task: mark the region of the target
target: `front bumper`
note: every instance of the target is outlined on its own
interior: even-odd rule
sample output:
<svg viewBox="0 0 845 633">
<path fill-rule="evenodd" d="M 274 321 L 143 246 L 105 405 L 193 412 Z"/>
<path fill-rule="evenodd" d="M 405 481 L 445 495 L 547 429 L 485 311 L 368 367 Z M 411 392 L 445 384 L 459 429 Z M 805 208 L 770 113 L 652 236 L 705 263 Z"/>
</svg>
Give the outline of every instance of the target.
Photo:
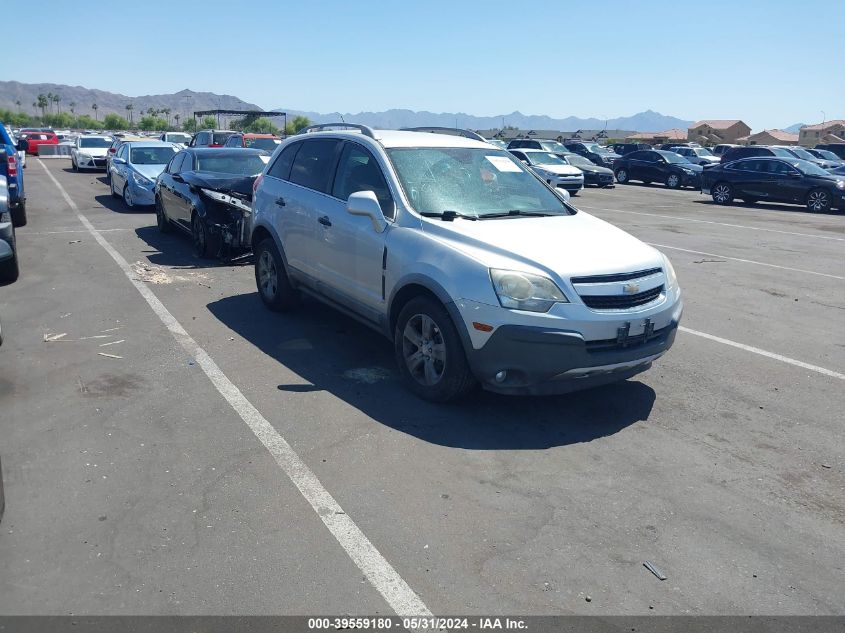
<svg viewBox="0 0 845 633">
<path fill-rule="evenodd" d="M 132 201 L 134 205 L 143 206 L 155 205 L 155 196 L 154 191 L 155 185 L 154 181 L 148 188 L 136 183 L 130 178 L 127 186 L 131 189 Z"/>
<path fill-rule="evenodd" d="M 674 320 L 661 329 L 641 334 L 602 341 L 585 341 L 578 332 L 517 325 L 503 325 L 495 331 L 485 346 L 470 353 L 468 359 L 473 372 L 486 390 L 512 395 L 547 395 L 568 393 L 627 379 L 650 368 L 652 362 L 664 354 L 673 344 L 679 321 Z M 497 380 L 496 375 L 502 371 L 506 372 L 503 380 Z"/>
<path fill-rule="evenodd" d="M 576 193 L 580 191 L 584 188 L 584 175 L 580 176 L 562 176 L 552 179 L 550 183 L 554 186 L 565 189 L 570 193 Z"/>
<path fill-rule="evenodd" d="M 79 154 L 81 155 L 77 155 L 76 161 L 79 168 L 86 169 L 106 169 L 106 156 L 88 156 Z"/>
<path fill-rule="evenodd" d="M 584 173 L 585 185 L 594 185 L 602 187 L 614 186 L 614 178 L 612 173 L 602 173 L 585 171 Z"/>
<path fill-rule="evenodd" d="M 681 185 L 683 186 L 696 188 L 697 189 L 701 189 L 702 177 L 700 174 L 695 174 L 691 175 L 683 173 L 681 175 L 682 180 Z"/>
</svg>

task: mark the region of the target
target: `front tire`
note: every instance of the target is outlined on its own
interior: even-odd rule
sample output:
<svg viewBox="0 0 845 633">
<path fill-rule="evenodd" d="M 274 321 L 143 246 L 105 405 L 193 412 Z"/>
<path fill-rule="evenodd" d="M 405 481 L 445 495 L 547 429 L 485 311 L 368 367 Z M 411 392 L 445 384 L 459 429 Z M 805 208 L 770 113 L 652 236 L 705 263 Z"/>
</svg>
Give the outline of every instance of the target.
<svg viewBox="0 0 845 633">
<path fill-rule="evenodd" d="M 219 255 L 220 247 L 220 239 L 219 235 L 213 235 L 209 232 L 208 227 L 206 222 L 198 213 L 194 212 L 191 223 L 192 233 L 192 241 L 194 254 L 198 257 L 206 259 L 214 258 Z"/>
<path fill-rule="evenodd" d="M 134 202 L 131 196 L 131 191 L 128 184 L 124 186 L 122 195 L 125 206 L 130 209 L 134 209 Z"/>
<path fill-rule="evenodd" d="M 21 200 L 18 206 L 14 209 L 10 209 L 9 211 L 12 223 L 15 228 L 27 225 L 26 204 L 25 200 Z"/>
<path fill-rule="evenodd" d="M 467 394 L 474 386 L 476 381 L 470 370 L 459 334 L 446 309 L 438 302 L 428 297 L 420 296 L 409 301 L 400 312 L 394 333 L 394 351 L 399 370 L 408 389 L 424 400 L 441 403 L 455 400 Z"/>
<path fill-rule="evenodd" d="M 273 239 L 267 238 L 259 243 L 254 250 L 256 287 L 263 302 L 270 310 L 277 312 L 288 312 L 298 307 L 300 300 L 299 293 L 290 282 L 283 259 Z"/>
<path fill-rule="evenodd" d="M 114 181 L 110 179 L 109 183 L 110 191 L 112 197 L 114 198 L 118 198 L 120 197 L 116 192 L 114 188 Z"/>
<path fill-rule="evenodd" d="M 74 172 L 79 172 L 79 167 L 77 163 L 73 158 L 72 161 L 72 168 Z"/>
<path fill-rule="evenodd" d="M 730 184 L 723 182 L 719 182 L 712 186 L 711 195 L 714 203 L 721 205 L 728 205 L 733 201 L 734 195 L 733 189 Z"/>
<path fill-rule="evenodd" d="M 823 189 L 814 189 L 809 192 L 807 197 L 806 204 L 807 208 L 810 212 L 821 213 L 830 211 L 832 204 L 832 199 L 830 194 Z"/>
<path fill-rule="evenodd" d="M 5 285 L 15 282 L 19 276 L 19 264 L 16 246 L 16 242 L 13 235 L 13 256 L 8 260 L 0 263 L 0 285 Z"/>
<path fill-rule="evenodd" d="M 666 187 L 672 189 L 679 189 L 681 186 L 681 177 L 677 174 L 669 174 L 666 178 L 665 183 Z"/>
<path fill-rule="evenodd" d="M 626 169 L 618 169 L 615 173 L 615 177 L 617 182 L 621 184 L 627 184 L 629 181 L 628 173 Z"/>
<path fill-rule="evenodd" d="M 155 205 L 157 226 L 160 232 L 165 234 L 172 232 L 172 226 L 169 219 L 167 217 L 161 201 L 160 197 L 156 195 L 155 201 Z"/>
</svg>

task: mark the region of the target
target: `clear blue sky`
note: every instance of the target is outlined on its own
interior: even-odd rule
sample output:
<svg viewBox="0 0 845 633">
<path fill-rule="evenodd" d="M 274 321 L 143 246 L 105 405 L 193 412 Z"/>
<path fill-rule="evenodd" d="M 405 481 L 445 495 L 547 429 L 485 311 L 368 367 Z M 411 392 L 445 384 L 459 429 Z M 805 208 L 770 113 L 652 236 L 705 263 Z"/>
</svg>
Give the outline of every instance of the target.
<svg viewBox="0 0 845 633">
<path fill-rule="evenodd" d="M 845 85 L 841 64 L 841 33 L 845 23 L 845 0 L 700 0 L 579 0 L 452 0 L 266 1 L 246 9 L 249 3 L 181 0 L 130 2 L 86 2 L 58 0 L 8 2 L 2 12 L 5 25 L 48 24 L 52 28 L 29 30 L 24 43 L 7 47 L 0 79 L 80 85 L 134 96 L 173 92 L 186 88 L 234 95 L 265 108 L 352 112 L 397 108 L 490 115 L 508 113 L 616 117 L 650 109 L 683 118 L 742 118 L 756 130 L 806 122 L 845 117 Z M 816 38 L 806 33 L 809 24 L 819 29 Z"/>
</svg>

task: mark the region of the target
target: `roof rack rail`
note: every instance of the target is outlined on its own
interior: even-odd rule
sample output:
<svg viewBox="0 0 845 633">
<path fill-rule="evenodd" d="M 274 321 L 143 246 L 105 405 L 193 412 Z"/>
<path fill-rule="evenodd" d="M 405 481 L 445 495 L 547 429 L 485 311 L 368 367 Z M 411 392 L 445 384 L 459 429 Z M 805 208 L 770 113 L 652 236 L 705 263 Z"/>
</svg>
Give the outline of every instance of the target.
<svg viewBox="0 0 845 633">
<path fill-rule="evenodd" d="M 450 135 L 455 136 L 459 136 L 479 141 L 486 142 L 486 139 L 477 133 L 466 129 L 433 126 L 429 127 L 424 127 L 402 128 L 402 131 L 426 132 Z"/>
<path fill-rule="evenodd" d="M 373 129 L 367 126 L 359 124 L 339 122 L 340 123 L 327 123 L 311 125 L 304 129 L 301 133 L 310 133 L 313 131 L 317 131 L 330 128 L 350 128 L 359 130 L 364 135 L 374 139 L 376 138 Z"/>
</svg>

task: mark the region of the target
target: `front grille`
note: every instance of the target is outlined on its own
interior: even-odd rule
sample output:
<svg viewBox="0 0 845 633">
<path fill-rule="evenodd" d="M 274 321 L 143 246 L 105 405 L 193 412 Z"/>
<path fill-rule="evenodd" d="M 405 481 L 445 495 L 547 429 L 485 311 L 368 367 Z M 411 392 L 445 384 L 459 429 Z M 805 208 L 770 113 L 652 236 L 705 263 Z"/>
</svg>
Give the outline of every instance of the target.
<svg viewBox="0 0 845 633">
<path fill-rule="evenodd" d="M 650 269 L 626 273 L 572 277 L 571 282 L 575 284 L 601 283 L 618 282 L 641 278 L 657 274 L 661 272 L 661 268 Z"/>
<path fill-rule="evenodd" d="M 664 285 L 656 287 L 640 293 L 627 295 L 580 295 L 585 305 L 593 309 L 626 309 L 647 304 L 658 298 L 664 290 Z"/>
</svg>

